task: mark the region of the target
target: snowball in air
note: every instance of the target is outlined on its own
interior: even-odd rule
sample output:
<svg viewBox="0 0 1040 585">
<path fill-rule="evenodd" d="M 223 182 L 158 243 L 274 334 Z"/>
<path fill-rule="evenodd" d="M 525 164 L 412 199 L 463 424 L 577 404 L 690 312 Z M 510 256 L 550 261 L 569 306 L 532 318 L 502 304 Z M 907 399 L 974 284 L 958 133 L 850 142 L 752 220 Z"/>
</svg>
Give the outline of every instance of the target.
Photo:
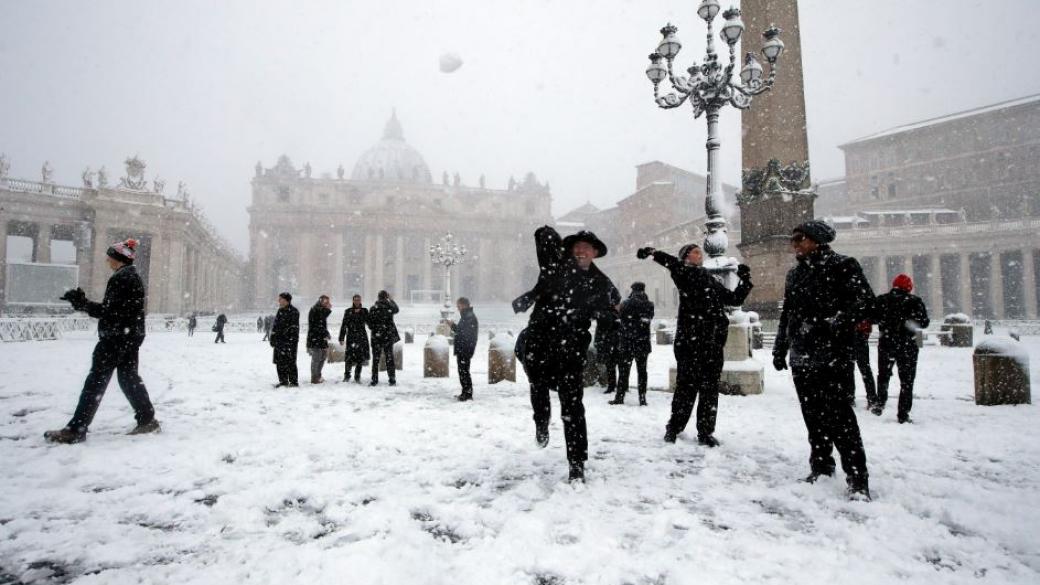
<svg viewBox="0 0 1040 585">
<path fill-rule="evenodd" d="M 463 62 L 457 53 L 443 53 L 439 59 L 439 67 L 441 72 L 446 73 L 452 73 L 462 66 Z"/>
</svg>

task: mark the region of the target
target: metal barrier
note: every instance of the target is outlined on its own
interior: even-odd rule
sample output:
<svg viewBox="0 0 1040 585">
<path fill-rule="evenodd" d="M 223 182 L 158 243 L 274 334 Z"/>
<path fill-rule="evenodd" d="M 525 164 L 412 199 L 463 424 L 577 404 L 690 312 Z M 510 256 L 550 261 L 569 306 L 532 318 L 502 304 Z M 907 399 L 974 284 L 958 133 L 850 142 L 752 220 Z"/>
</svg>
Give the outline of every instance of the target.
<svg viewBox="0 0 1040 585">
<path fill-rule="evenodd" d="M 0 318 L 0 342 L 51 340 L 60 339 L 62 330 L 58 319 L 26 318 Z"/>
</svg>

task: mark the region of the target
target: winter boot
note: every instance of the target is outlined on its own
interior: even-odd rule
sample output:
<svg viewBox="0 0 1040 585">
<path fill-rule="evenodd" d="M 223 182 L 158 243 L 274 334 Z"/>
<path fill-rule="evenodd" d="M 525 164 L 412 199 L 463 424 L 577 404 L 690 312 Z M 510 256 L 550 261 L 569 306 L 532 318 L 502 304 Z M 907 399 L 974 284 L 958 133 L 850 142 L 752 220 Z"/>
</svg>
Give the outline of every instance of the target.
<svg viewBox="0 0 1040 585">
<path fill-rule="evenodd" d="M 876 403 L 870 406 L 870 412 L 877 416 L 881 416 L 884 408 L 881 404 Z"/>
<path fill-rule="evenodd" d="M 585 483 L 584 466 L 584 462 L 579 461 L 569 462 L 569 483 Z"/>
<path fill-rule="evenodd" d="M 646 395 L 646 391 L 642 389 L 639 393 L 639 405 L 642 406 L 647 406 Z"/>
<path fill-rule="evenodd" d="M 456 395 L 456 400 L 460 402 L 470 401 L 474 399 L 471 393 L 468 393 L 464 392 L 457 396 Z"/>
<path fill-rule="evenodd" d="M 388 381 L 388 385 L 392 387 L 395 386 L 396 386 L 396 381 L 395 379 L 391 379 Z"/>
<path fill-rule="evenodd" d="M 47 442 L 63 444 L 73 444 L 83 442 L 86 437 L 86 433 L 76 431 L 68 426 L 59 430 L 47 431 L 43 434 Z"/>
<path fill-rule="evenodd" d="M 833 476 L 833 470 L 829 471 L 823 471 L 813 470 L 807 477 L 802 480 L 804 483 L 814 484 L 820 477 L 825 476 L 829 477 Z"/>
<path fill-rule="evenodd" d="M 608 404 L 613 405 L 624 405 L 624 392 L 617 392 L 614 399 L 608 402 Z"/>
<path fill-rule="evenodd" d="M 666 430 L 664 437 L 664 441 L 667 443 L 672 443 L 672 444 L 676 443 L 677 437 L 677 433 L 671 430 Z"/>
<path fill-rule="evenodd" d="M 128 435 L 135 435 L 155 433 L 161 433 L 161 427 L 159 423 L 156 419 L 152 419 L 152 421 L 143 424 L 139 424 L 132 430 L 126 433 Z"/>
<path fill-rule="evenodd" d="M 897 420 L 900 424 L 913 423 L 912 419 L 910 418 L 908 414 L 901 414 L 897 415 Z"/>
<path fill-rule="evenodd" d="M 698 444 L 711 448 L 716 447 L 720 445 L 719 441 L 712 435 L 698 435 Z"/>
<path fill-rule="evenodd" d="M 549 429 L 548 424 L 544 425 L 536 425 L 536 443 L 540 448 L 544 448 L 548 446 L 549 440 Z"/>
<path fill-rule="evenodd" d="M 373 379 L 370 383 L 370 387 L 374 387 L 378 385 L 378 381 L 377 379 Z"/>
<path fill-rule="evenodd" d="M 865 477 L 859 478 L 850 477 L 847 481 L 847 486 L 846 495 L 850 501 L 862 501 L 867 502 L 871 501 L 871 496 L 869 491 L 868 482 Z"/>
<path fill-rule="evenodd" d="M 610 394 L 615 392 L 615 389 L 610 387 L 607 387 L 603 392 L 603 394 Z"/>
</svg>

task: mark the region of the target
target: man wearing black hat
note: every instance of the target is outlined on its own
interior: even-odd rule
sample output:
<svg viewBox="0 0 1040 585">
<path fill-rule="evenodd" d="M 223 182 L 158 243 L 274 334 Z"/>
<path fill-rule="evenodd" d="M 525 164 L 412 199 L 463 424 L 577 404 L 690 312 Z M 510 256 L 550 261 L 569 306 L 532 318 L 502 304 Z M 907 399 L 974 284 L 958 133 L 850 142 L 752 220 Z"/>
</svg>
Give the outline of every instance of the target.
<svg viewBox="0 0 1040 585">
<path fill-rule="evenodd" d="M 95 347 L 91 369 L 85 381 L 76 411 L 68 424 L 63 429 L 45 432 L 45 439 L 50 442 L 69 444 L 83 442 L 113 373 L 116 372 L 118 384 L 134 410 L 137 426 L 127 434 L 131 435 L 159 432 L 160 428 L 146 388 L 138 373 L 139 349 L 145 337 L 145 287 L 133 263 L 136 256 L 137 240 L 130 239 L 111 245 L 107 251 L 108 266 L 114 271 L 107 284 L 102 303 L 89 301 L 81 288 L 66 292 L 61 298 L 70 302 L 75 311 L 84 311 L 91 317 L 98 319 L 99 341 Z"/>
<path fill-rule="evenodd" d="M 698 443 L 708 447 L 715 447 L 720 444 L 714 436 L 718 406 L 718 388 L 724 362 L 724 349 L 728 334 L 729 320 L 726 310 L 727 306 L 738 306 L 743 303 L 753 286 L 750 279 L 750 269 L 745 265 L 738 266 L 739 283 L 735 290 L 729 290 L 703 266 L 703 251 L 695 244 L 687 244 L 680 249 L 678 258 L 649 247 L 641 248 L 637 253 L 638 258 L 643 259 L 652 256 L 655 261 L 668 269 L 680 295 L 677 329 L 673 349 L 676 359 L 677 375 L 671 415 L 666 427 L 665 442 L 675 443 L 678 435 L 686 428 L 696 400 Z"/>
<path fill-rule="evenodd" d="M 291 304 L 292 296 L 289 292 L 282 292 L 278 298 L 279 308 L 275 316 L 269 337 L 269 342 L 273 350 L 273 362 L 276 366 L 279 383 L 274 387 L 298 387 L 298 379 L 297 356 L 300 333 L 300 315 L 298 309 Z"/>
<path fill-rule="evenodd" d="M 617 294 L 614 285 L 593 263 L 593 259 L 607 255 L 607 246 L 591 232 L 581 231 L 561 240 L 557 232 L 549 226 L 544 226 L 535 231 L 536 249 L 540 272 L 536 287 L 513 301 L 514 310 L 519 313 L 535 305 L 528 324 L 518 337 L 516 351 L 531 383 L 531 400 L 536 431 L 536 441 L 542 448 L 548 445 L 551 412 L 550 391 L 556 389 L 559 397 L 567 451 L 570 481 L 584 481 L 584 464 L 587 459 L 587 433 L 583 399 L 583 371 L 591 338 L 589 331 L 593 319 L 614 309 L 611 300 L 612 289 Z"/>
<path fill-rule="evenodd" d="M 813 220 L 795 227 L 790 241 L 798 263 L 787 273 L 783 306 L 773 352 L 774 366 L 777 370 L 787 369 L 788 352 L 794 381 L 810 443 L 810 473 L 805 481 L 812 483 L 824 475 L 833 476 L 835 466 L 832 451 L 837 448 L 845 474 L 850 498 L 869 499 L 868 475 L 865 452 L 852 401 L 855 392 L 853 362 L 856 325 L 870 316 L 874 295 L 857 260 L 836 253 L 829 247 L 836 235 L 834 229 L 822 221 Z"/>
<path fill-rule="evenodd" d="M 609 404 L 618 405 L 623 404 L 624 397 L 628 389 L 630 372 L 634 360 L 637 371 L 639 403 L 642 407 L 647 405 L 646 398 L 648 377 L 647 372 L 647 359 L 651 350 L 650 327 L 655 311 L 654 303 L 649 300 L 645 292 L 645 283 L 636 282 L 631 285 L 631 292 L 629 298 L 622 302 L 620 310 L 620 321 L 621 329 L 620 338 L 617 394 Z"/>
</svg>

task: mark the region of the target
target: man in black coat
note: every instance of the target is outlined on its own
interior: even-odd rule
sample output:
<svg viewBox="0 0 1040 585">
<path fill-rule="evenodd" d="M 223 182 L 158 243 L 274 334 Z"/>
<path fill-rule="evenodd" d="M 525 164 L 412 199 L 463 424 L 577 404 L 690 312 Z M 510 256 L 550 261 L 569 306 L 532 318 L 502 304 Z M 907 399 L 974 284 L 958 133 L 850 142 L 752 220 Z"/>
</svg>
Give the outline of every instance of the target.
<svg viewBox="0 0 1040 585">
<path fill-rule="evenodd" d="M 139 349 L 145 337 L 145 287 L 133 264 L 136 254 L 137 240 L 130 239 L 111 245 L 107 251 L 108 265 L 114 272 L 108 281 L 102 303 L 89 301 L 81 288 L 65 292 L 61 300 L 68 300 L 76 311 L 84 311 L 91 317 L 98 319 L 99 341 L 95 347 L 91 369 L 85 381 L 75 413 L 63 429 L 45 432 L 45 439 L 50 442 L 70 444 L 83 441 L 114 371 L 121 389 L 133 408 L 137 426 L 127 434 L 139 434 L 159 432 L 160 428 L 146 388 L 138 373 Z"/>
<path fill-rule="evenodd" d="M 473 386 L 470 371 L 470 365 L 477 344 L 479 324 L 469 300 L 465 297 L 460 297 L 456 305 L 460 315 L 459 323 L 451 322 L 449 323 L 454 336 L 454 348 L 462 391 L 460 395 L 456 397 L 458 401 L 463 402 L 473 399 Z"/>
<path fill-rule="evenodd" d="M 647 406 L 646 397 L 648 377 L 647 370 L 647 358 L 651 352 L 650 327 L 655 311 L 654 303 L 649 300 L 645 292 L 645 284 L 641 282 L 632 283 L 630 296 L 621 304 L 620 315 L 619 378 L 615 398 L 608 404 L 621 405 L 629 386 L 629 379 L 632 363 L 636 364 L 638 383 L 639 405 Z"/>
<path fill-rule="evenodd" d="M 600 379 L 605 378 L 606 386 L 603 394 L 612 394 L 616 392 L 618 377 L 617 373 L 620 360 L 620 343 L 621 327 L 619 311 L 621 301 L 618 289 L 611 287 L 611 302 L 614 310 L 601 312 L 596 319 L 596 329 L 593 341 L 597 365 L 601 374 Z"/>
<path fill-rule="evenodd" d="M 344 381 L 349 381 L 351 368 L 354 368 L 354 382 L 359 384 L 362 366 L 368 361 L 370 352 L 368 337 L 365 329 L 368 322 L 368 309 L 362 306 L 362 297 L 356 293 L 352 299 L 352 306 L 345 311 L 338 338 L 340 344 L 344 346 L 344 354 L 345 370 Z"/>
<path fill-rule="evenodd" d="M 537 284 L 533 289 L 513 301 L 514 312 L 523 312 L 535 305 L 528 325 L 518 338 L 516 351 L 531 383 L 531 399 L 538 446 L 548 446 L 551 411 L 550 390 L 556 390 L 560 401 L 571 481 L 584 481 L 584 463 L 587 459 L 587 431 L 583 403 L 583 371 L 591 338 L 589 331 L 592 319 L 615 309 L 611 303 L 611 291 L 614 287 L 609 278 L 596 267 L 592 260 L 606 255 L 608 247 L 591 232 L 581 231 L 562 240 L 552 227 L 544 226 L 535 231 L 536 250 L 540 271 Z"/>
<path fill-rule="evenodd" d="M 266 315 L 264 318 L 264 337 L 261 341 L 268 341 L 273 325 L 274 320 L 274 316 L 270 315 Z"/>
<path fill-rule="evenodd" d="M 741 305 L 753 287 L 750 278 L 750 269 L 745 265 L 738 266 L 739 285 L 732 292 L 702 266 L 704 257 L 702 250 L 695 244 L 687 244 L 680 249 L 678 258 L 652 248 L 641 248 L 636 255 L 641 259 L 652 256 L 655 261 L 668 269 L 680 295 L 677 329 L 673 349 L 677 366 L 676 388 L 673 396 L 671 416 L 666 426 L 665 441 L 673 444 L 687 425 L 696 400 L 698 441 L 701 445 L 712 447 L 720 445 L 713 433 L 716 427 L 718 404 L 718 388 L 724 362 L 724 348 L 728 335 L 729 319 L 725 307 Z"/>
<path fill-rule="evenodd" d="M 227 321 L 227 317 L 223 314 L 219 314 L 216 319 L 214 330 L 217 334 L 214 343 L 226 343 L 224 339 L 224 328 Z"/>
<path fill-rule="evenodd" d="M 331 337 L 327 326 L 327 319 L 331 312 L 331 299 L 326 295 L 321 295 L 314 306 L 310 310 L 308 316 L 308 329 L 306 341 L 307 350 L 311 358 L 311 384 L 318 384 L 324 383 L 322 376 L 322 369 L 326 359 L 328 345 L 328 341 Z"/>
<path fill-rule="evenodd" d="M 381 355 L 385 357 L 389 386 L 396 386 L 396 373 L 393 347 L 396 342 L 400 340 L 399 333 L 394 322 L 394 315 L 399 312 L 399 308 L 387 291 L 383 290 L 378 293 L 376 303 L 369 309 L 368 322 L 371 333 L 372 361 L 372 375 L 371 386 L 376 386 L 378 382 L 379 363 Z"/>
<path fill-rule="evenodd" d="M 273 362 L 276 366 L 279 383 L 274 387 L 298 387 L 297 356 L 300 332 L 299 322 L 300 318 L 299 311 L 291 304 L 292 296 L 289 292 L 282 292 L 278 298 L 279 308 L 274 319 L 269 337 L 269 342 L 273 349 Z"/>
<path fill-rule="evenodd" d="M 870 316 L 874 296 L 858 262 L 853 258 L 837 254 L 828 246 L 835 238 L 834 229 L 820 220 L 812 220 L 794 228 L 791 242 L 798 264 L 787 273 L 783 305 L 773 352 L 774 367 L 778 370 L 786 369 L 788 352 L 794 381 L 810 443 L 810 474 L 805 480 L 812 484 L 822 475 L 833 475 L 835 466 L 832 451 L 837 448 L 845 474 L 850 498 L 869 499 L 868 473 L 864 448 L 852 401 L 855 392 L 853 362 L 856 324 Z"/>
<path fill-rule="evenodd" d="M 909 275 L 900 274 L 895 277 L 891 291 L 876 298 L 873 320 L 879 325 L 880 334 L 878 354 L 878 378 L 877 401 L 872 408 L 874 415 L 881 415 L 888 397 L 888 388 L 893 365 L 897 365 L 900 382 L 897 416 L 898 423 L 911 422 L 909 415 L 912 406 L 913 392 L 919 349 L 916 342 L 916 332 L 927 327 L 930 322 L 924 302 L 920 297 L 912 294 L 913 282 Z"/>
<path fill-rule="evenodd" d="M 197 326 L 197 316 L 193 313 L 189 317 L 187 323 L 188 335 L 192 337 Z"/>
</svg>

